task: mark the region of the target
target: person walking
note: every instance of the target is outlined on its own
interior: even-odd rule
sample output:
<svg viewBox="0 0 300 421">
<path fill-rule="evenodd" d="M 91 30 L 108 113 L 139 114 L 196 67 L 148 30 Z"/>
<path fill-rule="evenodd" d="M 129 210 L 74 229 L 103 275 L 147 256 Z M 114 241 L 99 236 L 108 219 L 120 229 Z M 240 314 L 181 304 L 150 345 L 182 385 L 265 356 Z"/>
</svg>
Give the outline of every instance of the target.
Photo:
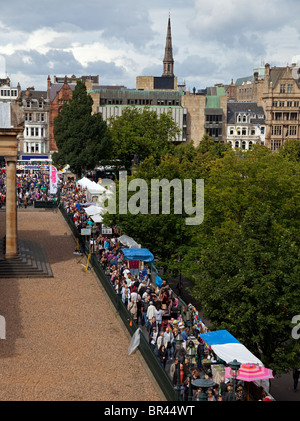
<svg viewBox="0 0 300 421">
<path fill-rule="evenodd" d="M 296 393 L 297 389 L 299 378 L 300 369 L 293 369 L 293 382 L 294 390 Z"/>
<path fill-rule="evenodd" d="M 131 300 L 128 305 L 128 310 L 132 317 L 135 323 L 137 323 L 137 305 L 135 301 L 133 300 L 135 299 L 131 299 Z"/>
<path fill-rule="evenodd" d="M 168 356 L 171 361 L 173 358 L 173 353 L 175 349 L 173 346 L 174 342 L 174 335 L 172 331 L 168 325 L 165 330 L 165 336 L 167 340 L 167 344 Z"/>
<path fill-rule="evenodd" d="M 166 348 L 164 344 L 163 344 L 159 347 L 158 352 L 158 357 L 160 361 L 162 367 L 165 369 L 167 360 L 168 358 L 168 353 Z"/>
<path fill-rule="evenodd" d="M 155 317 L 158 324 L 158 328 L 160 331 L 162 323 L 163 311 L 161 308 L 161 305 L 159 305 L 155 312 Z"/>
<path fill-rule="evenodd" d="M 156 308 L 153 304 L 153 301 L 150 301 L 147 311 L 147 318 L 149 320 L 147 321 L 152 320 L 152 318 L 156 316 Z"/>
</svg>

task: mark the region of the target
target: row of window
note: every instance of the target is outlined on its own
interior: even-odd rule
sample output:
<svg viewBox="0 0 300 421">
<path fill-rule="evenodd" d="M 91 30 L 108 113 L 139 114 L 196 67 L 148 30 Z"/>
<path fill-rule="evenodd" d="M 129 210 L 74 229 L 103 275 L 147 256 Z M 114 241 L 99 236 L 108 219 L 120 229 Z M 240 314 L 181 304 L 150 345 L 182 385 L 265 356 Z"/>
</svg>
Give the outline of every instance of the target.
<svg viewBox="0 0 300 421">
<path fill-rule="evenodd" d="M 32 105 L 36 106 L 36 103 L 31 102 L 33 101 L 27 100 L 26 102 L 26 106 L 27 108 L 31 108 Z M 44 105 L 44 101 L 40 100 L 38 102 L 38 106 L 39 108 L 43 108 Z"/>
<path fill-rule="evenodd" d="M 299 107 L 299 101 L 286 101 L 288 102 L 282 101 L 273 101 L 273 107 Z"/>
<path fill-rule="evenodd" d="M 25 130 L 25 136 L 28 137 L 44 137 L 45 135 L 45 129 L 42 127 L 32 127 L 30 128 L 26 127 Z"/>
<path fill-rule="evenodd" d="M 43 143 L 29 142 L 25 142 L 24 145 L 24 152 L 27 153 L 37 153 L 42 154 L 40 153 L 45 153 L 45 144 Z"/>
<path fill-rule="evenodd" d="M 290 112 L 274 112 L 276 113 L 272 113 L 272 119 L 275 120 L 288 120 L 297 121 L 298 119 L 298 113 L 294 112 L 288 113 Z"/>
<path fill-rule="evenodd" d="M 213 123 L 222 123 L 222 115 L 206 115 L 206 122 Z"/>
<path fill-rule="evenodd" d="M 237 127 L 239 128 L 231 127 L 230 126 L 229 133 L 231 135 L 239 135 L 245 136 L 249 135 L 254 136 L 256 135 L 256 129 L 254 128 L 243 128 Z M 260 129 L 258 134 L 264 134 L 265 132 L 265 128 L 263 125 Z"/>
<path fill-rule="evenodd" d="M 278 151 L 279 149 L 282 145 L 282 140 L 278 139 L 272 139 L 271 142 L 271 150 L 274 151 Z"/>
<path fill-rule="evenodd" d="M 250 87 L 251 88 L 247 87 L 249 88 L 241 88 L 239 89 L 239 93 L 242 93 L 240 94 L 245 93 L 252 93 L 252 88 Z"/>
<path fill-rule="evenodd" d="M 25 121 L 46 122 L 45 121 L 45 113 L 24 113 L 24 117 Z M 35 117 L 33 120 L 33 116 Z"/>
<path fill-rule="evenodd" d="M 179 106 L 180 104 L 179 100 L 157 100 L 155 103 L 155 100 L 149 99 L 127 99 L 127 100 L 126 104 L 125 103 L 124 104 L 122 99 L 111 99 L 101 98 L 100 101 L 100 106 L 108 105 L 149 105 L 168 106 Z"/>
<path fill-rule="evenodd" d="M 280 93 L 293 93 L 293 84 L 281 84 L 280 87 Z"/>
<path fill-rule="evenodd" d="M 272 125 L 272 135 L 279 136 L 283 135 L 287 137 L 288 136 L 296 136 L 297 134 L 297 127 L 296 125 L 286 126 L 288 127 L 278 125 L 274 125 L 273 127 Z"/>
<path fill-rule="evenodd" d="M 249 142 L 244 141 L 240 142 L 241 141 L 235 141 L 234 143 L 230 141 L 228 143 L 232 145 L 230 146 L 237 148 L 241 148 L 245 150 L 250 149 L 248 150 L 252 149 L 253 144 L 250 140 Z"/>
<path fill-rule="evenodd" d="M 223 136 L 222 135 L 222 129 L 220 128 L 208 128 L 207 130 L 206 128 L 206 133 L 211 137 L 215 138 Z"/>
<path fill-rule="evenodd" d="M 1 97 L 16 97 L 18 96 L 18 92 L 17 90 L 9 89 L 1 89 Z"/>
<path fill-rule="evenodd" d="M 251 119 L 256 118 L 263 119 L 264 117 L 263 115 L 259 115 L 257 116 L 254 114 L 250 115 L 252 114 L 246 115 L 248 114 L 242 114 L 244 115 L 239 114 L 237 117 L 237 122 L 244 122 L 242 123 L 250 122 Z"/>
</svg>

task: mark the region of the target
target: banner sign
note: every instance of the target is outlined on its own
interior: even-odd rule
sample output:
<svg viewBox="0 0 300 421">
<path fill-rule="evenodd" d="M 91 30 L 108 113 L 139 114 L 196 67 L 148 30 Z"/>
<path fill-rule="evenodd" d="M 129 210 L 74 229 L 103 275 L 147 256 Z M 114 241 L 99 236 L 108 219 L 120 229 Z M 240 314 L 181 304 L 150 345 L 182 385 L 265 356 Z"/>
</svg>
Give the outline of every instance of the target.
<svg viewBox="0 0 300 421">
<path fill-rule="evenodd" d="M 50 165 L 50 194 L 56 194 L 57 192 L 58 175 L 58 171 L 56 167 L 52 165 Z"/>
<path fill-rule="evenodd" d="M 46 165 L 33 165 L 35 164 L 29 165 L 23 165 L 17 164 L 16 168 L 18 169 L 16 170 L 41 170 L 39 169 L 45 170 L 49 170 L 49 166 L 45 164 Z"/>
<path fill-rule="evenodd" d="M 82 228 L 81 231 L 81 235 L 91 235 L 91 228 Z"/>
</svg>

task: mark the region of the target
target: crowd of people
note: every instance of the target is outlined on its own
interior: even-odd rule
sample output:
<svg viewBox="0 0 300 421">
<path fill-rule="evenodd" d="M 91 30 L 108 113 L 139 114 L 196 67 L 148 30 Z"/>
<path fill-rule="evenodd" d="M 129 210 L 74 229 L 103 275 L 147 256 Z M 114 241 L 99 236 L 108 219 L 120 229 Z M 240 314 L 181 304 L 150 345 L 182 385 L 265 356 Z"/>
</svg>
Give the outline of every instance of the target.
<svg viewBox="0 0 300 421">
<path fill-rule="evenodd" d="M 38 171 L 23 171 L 17 173 L 17 181 L 16 185 L 17 195 L 17 208 L 26 208 L 30 206 L 34 206 L 35 201 L 47 201 L 56 200 L 56 196 L 51 194 L 50 195 L 49 182 L 49 174 Z M 5 168 L 2 168 L 0 172 L 0 207 L 5 206 L 6 202 L 6 175 Z"/>
</svg>

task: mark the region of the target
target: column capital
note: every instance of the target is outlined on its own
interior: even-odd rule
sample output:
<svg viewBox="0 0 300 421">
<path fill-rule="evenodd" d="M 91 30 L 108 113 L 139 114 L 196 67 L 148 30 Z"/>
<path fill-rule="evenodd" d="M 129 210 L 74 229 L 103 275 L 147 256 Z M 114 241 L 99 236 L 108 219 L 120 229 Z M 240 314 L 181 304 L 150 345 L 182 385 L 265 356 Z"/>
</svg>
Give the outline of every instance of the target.
<svg viewBox="0 0 300 421">
<path fill-rule="evenodd" d="M 4 156 L 5 161 L 8 162 L 13 162 L 17 163 L 17 157 L 13 156 Z"/>
</svg>

